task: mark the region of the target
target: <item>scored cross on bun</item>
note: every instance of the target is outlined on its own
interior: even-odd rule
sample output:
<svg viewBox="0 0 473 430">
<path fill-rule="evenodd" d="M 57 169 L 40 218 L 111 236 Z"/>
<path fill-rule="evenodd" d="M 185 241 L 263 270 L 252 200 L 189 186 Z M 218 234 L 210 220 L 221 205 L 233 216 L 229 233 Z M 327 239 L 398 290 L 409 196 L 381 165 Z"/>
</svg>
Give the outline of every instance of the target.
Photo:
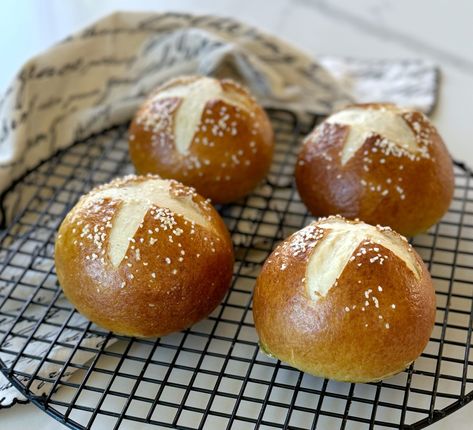
<svg viewBox="0 0 473 430">
<path fill-rule="evenodd" d="M 451 158 L 436 128 L 423 113 L 409 109 L 402 109 L 391 104 L 364 104 L 350 106 L 330 116 L 307 136 L 300 151 L 295 172 L 297 186 L 303 202 L 315 216 L 339 214 L 349 218 L 359 218 L 371 224 L 388 225 L 402 234 L 410 236 L 424 231 L 437 222 L 448 209 L 453 195 L 454 178 Z"/>
<path fill-rule="evenodd" d="M 421 354 L 429 339 L 435 319 L 435 295 L 429 273 L 420 257 L 404 238 L 387 227 L 373 226 L 357 221 L 348 221 L 340 217 L 330 217 L 315 222 L 295 233 L 279 245 L 266 261 L 257 281 L 253 302 L 254 320 L 262 351 L 313 375 L 344 381 L 357 382 L 377 381 L 402 371 Z"/>
<path fill-rule="evenodd" d="M 272 128 L 266 113 L 246 89 L 230 79 L 219 80 L 209 77 L 190 76 L 173 79 L 156 89 L 145 102 L 136 114 L 131 124 L 129 132 L 129 148 L 131 159 L 138 173 L 156 173 L 163 177 L 176 179 L 187 185 L 193 186 L 202 195 L 209 198 L 215 203 L 229 203 L 249 193 L 264 179 L 270 168 L 273 152 L 274 140 Z"/>
<path fill-rule="evenodd" d="M 164 180 L 156 175 L 124 177 L 94 189 L 80 199 L 61 224 L 55 246 L 55 260 L 58 279 L 65 295 L 80 312 L 97 324 L 120 334 L 145 337 L 160 336 L 186 328 L 208 315 L 220 302 L 229 287 L 233 269 L 233 248 L 229 234 L 221 218 L 212 206 L 192 189 L 172 180 Z"/>
</svg>

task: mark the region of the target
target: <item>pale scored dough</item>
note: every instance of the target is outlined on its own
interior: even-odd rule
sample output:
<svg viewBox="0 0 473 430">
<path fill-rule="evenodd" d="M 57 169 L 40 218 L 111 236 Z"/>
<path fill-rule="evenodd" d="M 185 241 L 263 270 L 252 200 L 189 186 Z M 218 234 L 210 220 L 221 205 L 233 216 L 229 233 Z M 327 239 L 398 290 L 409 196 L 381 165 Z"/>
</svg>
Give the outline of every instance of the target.
<svg viewBox="0 0 473 430">
<path fill-rule="evenodd" d="M 175 197 L 170 192 L 170 182 L 162 179 L 154 179 L 139 183 L 132 183 L 118 188 L 107 188 L 94 193 L 93 200 L 108 198 L 123 202 L 118 213 L 114 218 L 110 234 L 108 254 L 112 264 L 116 267 L 120 264 L 127 252 L 130 242 L 149 209 L 154 205 L 161 208 L 166 208 L 175 213 L 183 216 L 192 222 L 210 228 L 210 223 L 190 195 Z"/>
<path fill-rule="evenodd" d="M 415 134 L 401 115 L 402 111 L 395 109 L 350 108 L 339 112 L 329 117 L 326 121 L 331 124 L 337 124 L 350 126 L 346 141 L 342 151 L 341 160 L 341 164 L 345 165 L 361 147 L 369 136 L 374 133 L 378 134 L 392 143 L 414 154 L 420 151 Z"/>
<path fill-rule="evenodd" d="M 362 242 L 369 240 L 388 249 L 403 261 L 418 280 L 421 274 L 420 269 L 413 252 L 409 251 L 409 246 L 404 240 L 390 232 L 384 233 L 373 226 L 364 223 L 354 224 L 331 220 L 326 222 L 319 223 L 318 227 L 329 230 L 314 248 L 309 258 L 306 271 L 306 279 L 308 291 L 312 300 L 316 301 L 326 296 L 334 285 L 357 248 Z"/>
<path fill-rule="evenodd" d="M 220 100 L 230 105 L 235 106 L 245 111 L 249 111 L 251 107 L 249 103 L 248 97 L 234 90 L 229 86 L 224 90 L 221 84 L 218 80 L 206 77 L 202 77 L 193 81 L 185 82 L 180 82 L 175 85 L 163 90 L 154 96 L 153 101 L 169 98 L 177 98 L 182 99 L 175 115 L 174 122 L 175 148 L 182 154 L 185 154 L 191 145 L 194 136 L 201 122 L 202 115 L 208 102 L 214 100 Z"/>
</svg>

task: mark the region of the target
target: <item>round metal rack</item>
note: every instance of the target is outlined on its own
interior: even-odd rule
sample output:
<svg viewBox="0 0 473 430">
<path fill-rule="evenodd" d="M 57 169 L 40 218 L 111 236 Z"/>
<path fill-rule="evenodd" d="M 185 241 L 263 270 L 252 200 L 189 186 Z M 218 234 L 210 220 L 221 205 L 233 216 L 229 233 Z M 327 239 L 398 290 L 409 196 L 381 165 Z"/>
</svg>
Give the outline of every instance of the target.
<svg viewBox="0 0 473 430">
<path fill-rule="evenodd" d="M 264 355 L 259 350 L 252 318 L 252 290 L 262 263 L 278 242 L 311 221 L 294 187 L 293 171 L 299 140 L 321 118 L 312 116 L 301 118 L 288 111 L 270 110 L 277 141 L 273 166 L 267 181 L 241 202 L 219 208 L 232 235 L 237 254 L 231 290 L 210 317 L 187 330 L 158 339 L 142 339 L 123 337 L 97 327 L 78 314 L 62 295 L 55 276 L 53 253 L 55 233 L 63 217 L 82 194 L 94 186 L 132 171 L 127 152 L 127 125 L 119 126 L 77 143 L 46 161 L 15 183 L 2 197 L 3 216 L 13 219 L 0 234 L 0 367 L 2 372 L 29 400 L 61 422 L 73 428 L 141 428 L 220 429 L 278 428 L 307 429 L 423 428 L 465 405 L 473 399 L 473 358 L 472 347 L 473 309 L 473 192 L 471 171 L 459 162 L 455 165 L 456 185 L 454 200 L 447 215 L 427 233 L 415 237 L 413 243 L 431 271 L 437 293 L 437 317 L 431 339 L 422 356 L 405 371 L 387 380 L 370 384 L 348 384 L 312 377 Z"/>
</svg>

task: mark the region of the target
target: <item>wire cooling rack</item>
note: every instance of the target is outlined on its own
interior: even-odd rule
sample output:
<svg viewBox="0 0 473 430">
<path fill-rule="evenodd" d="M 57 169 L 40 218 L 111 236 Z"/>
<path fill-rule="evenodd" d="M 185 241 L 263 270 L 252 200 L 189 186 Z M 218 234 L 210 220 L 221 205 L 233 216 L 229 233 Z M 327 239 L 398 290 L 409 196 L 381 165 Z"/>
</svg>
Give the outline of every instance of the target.
<svg viewBox="0 0 473 430">
<path fill-rule="evenodd" d="M 315 116 L 304 122 L 289 111 L 272 110 L 271 115 L 277 139 L 274 163 L 267 181 L 250 196 L 238 203 L 220 208 L 234 241 L 236 256 L 232 288 L 210 317 L 187 330 L 158 339 L 138 339 L 119 336 L 97 327 L 80 316 L 63 297 L 56 281 L 53 260 L 53 248 L 55 233 L 63 217 L 81 195 L 95 185 L 132 171 L 127 156 L 127 126 L 120 126 L 76 144 L 46 161 L 19 181 L 3 196 L 15 210 L 14 221 L 0 235 L 0 364 L 2 373 L 31 401 L 61 422 L 73 428 L 141 429 L 145 428 L 218 429 L 282 428 L 307 429 L 423 428 L 468 403 L 473 397 L 473 355 L 472 351 L 473 299 L 473 193 L 470 171 L 460 163 L 455 165 L 456 185 L 454 200 L 447 216 L 427 233 L 416 237 L 413 242 L 432 273 L 437 293 L 437 315 L 432 337 L 422 356 L 405 371 L 385 381 L 369 384 L 348 384 L 312 377 L 260 353 L 252 320 L 251 301 L 255 279 L 264 260 L 279 241 L 311 221 L 294 187 L 292 176 L 299 140 L 320 119 Z"/>
</svg>

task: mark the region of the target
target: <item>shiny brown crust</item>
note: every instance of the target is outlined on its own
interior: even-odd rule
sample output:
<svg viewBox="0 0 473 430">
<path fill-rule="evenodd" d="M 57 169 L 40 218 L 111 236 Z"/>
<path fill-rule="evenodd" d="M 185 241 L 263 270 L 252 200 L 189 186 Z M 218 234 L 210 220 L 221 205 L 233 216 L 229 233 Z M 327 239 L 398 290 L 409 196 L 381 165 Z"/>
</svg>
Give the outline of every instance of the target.
<svg viewBox="0 0 473 430">
<path fill-rule="evenodd" d="M 157 233 L 153 230 L 160 225 L 149 209 L 135 234 L 121 263 L 115 269 L 108 256 L 109 232 L 121 204 L 121 200 L 103 199 L 94 201 L 94 193 L 98 190 L 136 183 L 142 183 L 157 176 L 139 177 L 129 176 L 93 190 L 82 198 L 68 214 L 61 225 L 55 246 L 55 261 L 58 280 L 66 296 L 78 311 L 97 324 L 120 334 L 143 337 L 160 336 L 183 329 L 206 317 L 220 302 L 229 287 L 233 268 L 233 250 L 230 236 L 222 220 L 213 207 L 191 189 L 172 180 L 171 191 L 176 196 L 190 196 L 209 221 L 211 228 L 192 223 L 181 215 L 171 214 L 174 224 L 170 229 L 161 228 Z"/>
<path fill-rule="evenodd" d="M 317 376 L 343 381 L 356 382 L 376 381 L 400 372 L 419 356 L 428 342 L 435 319 L 435 294 L 429 273 L 418 254 L 412 250 L 421 268 L 421 277 L 418 281 L 402 259 L 380 245 L 380 253 L 389 257 L 382 265 L 371 263 L 372 251 L 360 255 L 348 263 L 338 279 L 338 284 L 332 287 L 325 298 L 313 303 L 307 291 L 305 281 L 307 261 L 311 252 L 309 248 L 295 256 L 291 244 L 301 232 L 297 232 L 279 245 L 267 260 L 258 278 L 253 301 L 253 312 L 255 325 L 262 350 L 299 369 Z M 368 290 L 370 299 L 375 294 L 379 303 L 378 308 L 371 300 L 362 312 Z M 382 293 L 377 289 L 382 284 Z"/>
<path fill-rule="evenodd" d="M 187 153 L 183 154 L 176 150 L 174 142 L 174 129 L 180 125 L 175 123 L 175 113 L 181 102 L 180 98 L 153 99 L 162 91 L 182 82 L 192 82 L 201 78 L 197 76 L 190 76 L 173 79 L 155 90 L 137 113 L 130 126 L 129 135 L 129 150 L 132 161 L 138 173 L 155 173 L 165 178 L 172 178 L 194 187 L 202 195 L 209 198 L 215 203 L 226 203 L 237 200 L 252 191 L 266 176 L 269 170 L 273 156 L 274 138 L 271 124 L 265 112 L 245 88 L 228 79 L 219 81 L 224 91 L 229 90 L 238 94 L 250 108 L 249 112 L 220 100 L 212 100 L 208 102 L 201 117 L 201 121 Z M 156 132 L 145 122 L 159 122 L 164 119 L 165 126 Z M 215 131 L 213 125 L 218 124 L 224 116 L 226 123 L 234 126 L 224 126 Z M 153 115 L 151 121 L 149 111 Z"/>
<path fill-rule="evenodd" d="M 409 236 L 425 231 L 439 220 L 448 209 L 453 196 L 454 186 L 454 178 L 452 161 L 440 135 L 426 116 L 419 112 L 403 110 L 403 117 L 421 143 L 427 150 L 429 156 L 412 159 L 406 156 L 399 157 L 385 154 L 378 146 L 382 136 L 374 135 L 366 139 L 364 144 L 344 166 L 340 161 L 340 155 L 349 131 L 350 126 L 335 124 L 323 123 L 314 129 L 304 142 L 299 154 L 295 172 L 296 182 L 300 196 L 311 213 L 317 216 L 325 216 L 339 214 L 348 218 L 358 218 L 370 224 L 388 225 L 400 233 Z M 391 104 L 365 104 L 351 106 L 367 109 L 397 109 Z"/>
</svg>

